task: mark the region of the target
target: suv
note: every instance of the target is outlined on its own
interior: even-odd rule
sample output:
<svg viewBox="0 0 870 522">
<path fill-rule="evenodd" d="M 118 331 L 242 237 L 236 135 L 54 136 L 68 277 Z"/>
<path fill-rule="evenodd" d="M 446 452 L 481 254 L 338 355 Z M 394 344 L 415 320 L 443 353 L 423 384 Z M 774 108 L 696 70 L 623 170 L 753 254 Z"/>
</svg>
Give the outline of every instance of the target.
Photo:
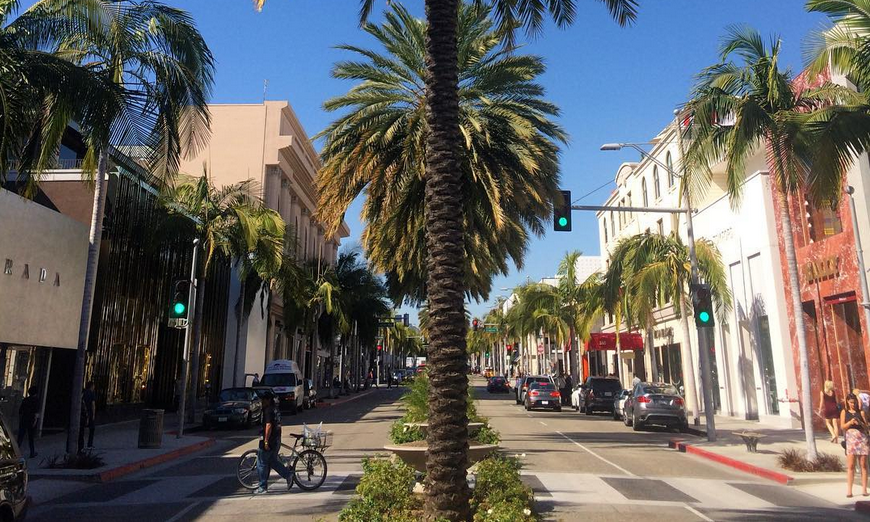
<svg viewBox="0 0 870 522">
<path fill-rule="evenodd" d="M 516 404 L 523 404 L 525 399 L 525 395 L 532 382 L 548 383 L 555 384 L 552 378 L 548 376 L 524 376 L 519 382 L 516 388 Z"/>
<path fill-rule="evenodd" d="M 671 429 L 678 429 L 685 432 L 688 428 L 687 418 L 684 400 L 674 385 L 663 383 L 642 383 L 636 385 L 624 406 L 623 418 L 626 426 L 631 426 L 636 431 L 649 424 L 663 425 Z"/>
<path fill-rule="evenodd" d="M 576 411 L 583 410 L 587 415 L 591 415 L 595 411 L 605 411 L 612 412 L 614 405 L 614 399 L 623 389 L 621 383 L 617 378 L 607 377 L 589 377 L 586 382 L 575 389 L 572 394 L 572 405 Z"/>
</svg>

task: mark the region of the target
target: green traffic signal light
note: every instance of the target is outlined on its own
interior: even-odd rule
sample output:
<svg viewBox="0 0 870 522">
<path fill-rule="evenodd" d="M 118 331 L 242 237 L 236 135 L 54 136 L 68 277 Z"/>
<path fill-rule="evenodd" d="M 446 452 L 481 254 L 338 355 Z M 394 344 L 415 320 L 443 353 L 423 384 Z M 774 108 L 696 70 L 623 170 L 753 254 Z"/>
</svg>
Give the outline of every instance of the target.
<svg viewBox="0 0 870 522">
<path fill-rule="evenodd" d="M 568 222 L 568 220 L 567 218 L 563 216 L 558 219 L 558 223 L 560 227 L 564 227 L 567 226 Z"/>
<path fill-rule="evenodd" d="M 180 302 L 176 302 L 173 306 L 173 310 L 175 314 L 180 316 L 181 315 L 185 313 L 186 307 L 184 303 Z"/>
<path fill-rule="evenodd" d="M 699 315 L 699 317 L 700 321 L 704 323 L 708 323 L 710 319 L 710 315 L 707 311 L 702 311 Z"/>
<path fill-rule="evenodd" d="M 569 232 L 572 230 L 571 215 L 571 191 L 561 191 L 561 201 L 557 205 L 554 201 L 553 213 L 554 222 L 554 230 L 558 232 Z"/>
</svg>

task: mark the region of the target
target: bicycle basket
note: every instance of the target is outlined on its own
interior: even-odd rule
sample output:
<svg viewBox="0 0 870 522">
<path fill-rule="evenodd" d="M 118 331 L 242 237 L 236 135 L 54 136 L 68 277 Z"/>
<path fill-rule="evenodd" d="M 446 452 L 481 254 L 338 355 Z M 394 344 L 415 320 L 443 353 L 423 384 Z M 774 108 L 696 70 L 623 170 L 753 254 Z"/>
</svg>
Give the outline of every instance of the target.
<svg viewBox="0 0 870 522">
<path fill-rule="evenodd" d="M 331 446 L 332 444 L 332 439 L 333 435 L 331 431 L 324 432 L 322 431 L 315 431 L 306 436 L 302 443 L 304 447 L 317 449 L 322 451 Z"/>
</svg>

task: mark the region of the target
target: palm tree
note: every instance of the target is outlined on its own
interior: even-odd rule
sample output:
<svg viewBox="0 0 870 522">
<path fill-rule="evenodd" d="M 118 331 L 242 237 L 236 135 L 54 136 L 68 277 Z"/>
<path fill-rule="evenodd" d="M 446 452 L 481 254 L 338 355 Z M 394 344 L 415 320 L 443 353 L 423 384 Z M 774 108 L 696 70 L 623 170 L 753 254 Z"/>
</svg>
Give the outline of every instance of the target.
<svg viewBox="0 0 870 522">
<path fill-rule="evenodd" d="M 695 385 L 694 374 L 695 367 L 691 347 L 690 329 L 688 319 L 691 314 L 689 309 L 688 290 L 691 274 L 688 247 L 675 235 L 664 236 L 659 234 L 645 233 L 623 239 L 615 250 L 619 257 L 618 263 L 621 267 L 621 285 L 625 287 L 636 324 L 647 328 L 651 326 L 652 312 L 668 303 L 677 302 L 682 329 L 681 356 L 687 402 L 693 409 L 693 415 L 697 420 L 700 409 L 699 400 Z M 724 319 L 731 306 L 731 297 L 720 253 L 713 243 L 702 238 L 695 243 L 700 275 L 703 281 L 710 285 L 720 320 Z"/>
<path fill-rule="evenodd" d="M 76 121 L 85 140 L 97 141 L 104 140 L 109 131 L 104 112 L 117 106 L 122 93 L 105 74 L 95 74 L 52 53 L 47 48 L 52 35 L 71 30 L 72 23 L 65 23 L 59 16 L 55 2 L 41 1 L 13 20 L 9 20 L 19 5 L 18 0 L 0 1 L 0 185 L 4 185 L 11 167 L 17 171 L 17 183 L 23 186 L 22 193 L 29 198 L 35 195 L 41 172 L 54 165 L 61 139 L 69 121 Z"/>
<path fill-rule="evenodd" d="M 808 50 L 811 74 L 819 74 L 831 68 L 833 72 L 845 75 L 863 90 L 870 86 L 870 22 L 870 4 L 865 0 L 807 0 L 806 5 L 807 11 L 826 13 L 834 23 L 832 27 L 814 34 Z"/>
<path fill-rule="evenodd" d="M 459 0 L 424 0 L 427 23 L 425 29 L 425 88 L 419 94 L 426 102 L 425 169 L 426 290 L 432 333 L 428 352 L 430 387 L 430 425 L 437 428 L 428 431 L 426 518 L 434 519 L 465 520 L 469 515 L 469 489 L 466 481 L 467 447 L 467 383 L 465 349 L 464 297 L 468 291 L 464 258 L 467 249 L 463 215 L 455 211 L 458 202 L 463 201 L 462 150 L 463 136 L 460 123 Z M 560 28 L 572 24 L 575 16 L 575 0 L 550 0 L 546 2 L 518 2 L 514 0 L 479 0 L 474 3 L 493 5 L 501 34 L 510 36 L 517 28 L 524 27 L 533 35 L 541 31 L 545 18 L 550 17 Z M 636 15 L 636 0 L 601 0 L 621 26 L 632 22 Z M 361 0 L 360 19 L 364 22 L 372 10 L 375 0 Z M 254 0 L 256 7 L 261 8 L 266 0 Z"/>
<path fill-rule="evenodd" d="M 389 52 L 383 53 L 352 46 L 340 47 L 362 56 L 362 60 L 337 63 L 333 76 L 361 82 L 346 94 L 328 101 L 324 107 L 330 111 L 351 109 L 321 133 L 326 139 L 321 153 L 325 164 L 318 179 L 320 195 L 319 216 L 330 229 L 338 227 L 351 201 L 365 192 L 363 245 L 375 268 L 386 273 L 393 300 L 424 301 L 426 284 L 425 184 L 424 179 L 427 127 L 425 116 L 425 22 L 412 17 L 404 7 L 395 3 L 382 26 L 369 24 L 364 27 Z M 464 209 L 466 286 L 469 297 L 487 299 L 494 274 L 507 274 L 509 258 L 521 268 L 530 234 L 541 235 L 558 187 L 558 144 L 566 139 L 563 131 L 548 118 L 558 114 L 557 108 L 542 99 L 543 89 L 533 81 L 545 69 L 539 57 L 510 54 L 502 47 L 485 10 L 468 5 L 460 8 L 460 124 L 465 137 L 461 161 L 465 197 L 455 208 Z"/>
<path fill-rule="evenodd" d="M 57 30 L 46 34 L 44 46 L 64 58 L 113 83 L 122 94 L 118 102 L 102 109 L 102 124 L 111 132 L 91 134 L 86 162 L 96 166 L 93 205 L 77 353 L 72 385 L 74 398 L 81 392 L 84 376 L 85 360 L 103 220 L 105 182 L 108 169 L 110 146 L 120 144 L 141 145 L 151 153 L 149 160 L 152 173 L 159 179 L 170 179 L 177 171 L 181 155 L 198 149 L 207 137 L 209 118 L 206 103 L 213 81 L 213 57 L 191 18 L 183 11 L 155 2 L 138 2 L 107 0 L 45 0 L 34 5 L 31 10 L 47 9 L 52 14 Z M 75 452 L 81 401 L 71 400 L 70 429 L 67 440 L 67 452 Z"/>
<path fill-rule="evenodd" d="M 845 169 L 852 163 L 856 154 L 866 150 L 870 125 L 862 95 L 828 84 L 815 88 L 796 88 L 792 75 L 778 68 L 780 42 L 774 39 L 768 46 L 754 29 L 732 27 L 723 42 L 719 63 L 702 71 L 687 108 L 694 116 L 689 131 L 691 139 L 685 159 L 687 170 L 701 184 L 707 180 L 712 166 L 724 161 L 727 189 L 732 201 L 739 201 L 745 176 L 744 162 L 759 146 L 766 148 L 775 195 L 778 199 L 783 242 L 788 269 L 788 283 L 801 369 L 801 400 L 809 459 L 817 456 L 812 430 L 812 407 L 807 344 L 789 205 L 789 196 L 806 189 L 818 201 L 836 203 L 840 197 Z M 718 125 L 716 115 L 733 115 L 734 125 Z M 849 105 L 836 105 L 841 101 L 847 101 Z"/>
<path fill-rule="evenodd" d="M 285 224 L 277 213 L 265 207 L 260 199 L 255 196 L 255 183 L 250 180 L 217 188 L 209 181 L 208 174 L 205 170 L 203 175 L 197 178 L 187 177 L 165 188 L 161 195 L 161 201 L 169 212 L 168 227 L 184 229 L 186 237 L 197 238 L 206 255 L 203 264 L 198 269 L 197 299 L 192 327 L 191 376 L 189 419 L 195 417 L 195 404 L 198 387 L 199 360 L 199 350 L 207 277 L 210 265 L 216 254 L 220 254 L 238 264 L 241 259 L 248 259 L 251 253 L 264 256 L 267 262 L 249 263 L 248 267 L 260 267 L 259 278 L 266 280 L 280 265 Z M 241 329 L 241 321 L 237 321 L 237 330 Z"/>
</svg>

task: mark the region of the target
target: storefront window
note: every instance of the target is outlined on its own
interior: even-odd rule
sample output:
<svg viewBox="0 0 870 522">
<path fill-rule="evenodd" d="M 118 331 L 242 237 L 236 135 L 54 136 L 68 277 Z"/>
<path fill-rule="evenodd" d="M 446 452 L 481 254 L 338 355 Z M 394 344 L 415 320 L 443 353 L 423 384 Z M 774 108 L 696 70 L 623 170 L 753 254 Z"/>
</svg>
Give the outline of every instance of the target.
<svg viewBox="0 0 870 522">
<path fill-rule="evenodd" d="M 770 414 L 779 414 L 779 403 L 778 399 L 776 378 L 774 367 L 770 331 L 769 320 L 768 315 L 758 317 L 759 340 L 758 344 L 761 356 L 761 371 L 764 384 L 768 410 Z"/>
<path fill-rule="evenodd" d="M 811 203 L 809 199 L 805 199 L 805 217 L 807 242 L 811 243 L 823 240 L 838 233 L 842 232 L 842 225 L 838 211 L 826 206 L 816 206 Z"/>
<path fill-rule="evenodd" d="M 838 299 L 833 299 L 828 301 L 832 308 L 833 327 L 832 331 L 833 341 L 842 364 L 846 366 L 845 374 L 849 384 L 849 389 L 855 388 L 868 389 L 868 370 L 862 342 L 862 333 L 857 302 L 854 294 Z"/>
</svg>

